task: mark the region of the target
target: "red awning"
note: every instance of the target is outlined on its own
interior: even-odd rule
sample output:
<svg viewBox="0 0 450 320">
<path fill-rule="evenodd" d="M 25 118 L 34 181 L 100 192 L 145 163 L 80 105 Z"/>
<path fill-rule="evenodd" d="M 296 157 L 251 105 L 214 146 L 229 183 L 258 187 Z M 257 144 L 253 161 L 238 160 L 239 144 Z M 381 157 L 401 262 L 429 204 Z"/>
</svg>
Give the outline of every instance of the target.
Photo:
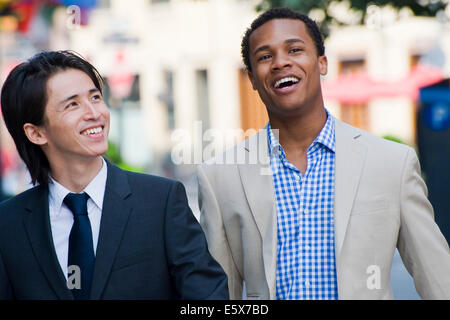
<svg viewBox="0 0 450 320">
<path fill-rule="evenodd" d="M 441 81 L 443 77 L 442 71 L 438 68 L 425 65 L 416 65 L 407 76 L 397 80 L 375 80 L 365 72 L 361 72 L 341 75 L 335 79 L 322 81 L 322 89 L 325 99 L 332 100 L 342 103 L 355 104 L 366 103 L 375 98 L 385 98 L 401 96 L 405 96 L 411 99 L 417 100 L 420 88 Z"/>
</svg>

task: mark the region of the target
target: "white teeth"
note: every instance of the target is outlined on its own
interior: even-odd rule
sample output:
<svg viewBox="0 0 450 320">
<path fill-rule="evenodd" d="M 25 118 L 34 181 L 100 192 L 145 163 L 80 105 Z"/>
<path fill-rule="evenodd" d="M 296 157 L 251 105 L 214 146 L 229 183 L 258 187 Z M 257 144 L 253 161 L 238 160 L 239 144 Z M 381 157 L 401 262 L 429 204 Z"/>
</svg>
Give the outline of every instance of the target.
<svg viewBox="0 0 450 320">
<path fill-rule="evenodd" d="M 94 128 L 86 130 L 83 133 L 84 135 L 95 134 L 102 132 L 102 127 L 96 127 L 98 128 Z"/>
<path fill-rule="evenodd" d="M 279 88 L 279 86 L 283 83 L 291 81 L 291 82 L 295 83 L 299 82 L 299 79 L 294 77 L 285 77 L 287 78 L 283 78 L 277 81 L 274 86 L 275 88 Z"/>
</svg>

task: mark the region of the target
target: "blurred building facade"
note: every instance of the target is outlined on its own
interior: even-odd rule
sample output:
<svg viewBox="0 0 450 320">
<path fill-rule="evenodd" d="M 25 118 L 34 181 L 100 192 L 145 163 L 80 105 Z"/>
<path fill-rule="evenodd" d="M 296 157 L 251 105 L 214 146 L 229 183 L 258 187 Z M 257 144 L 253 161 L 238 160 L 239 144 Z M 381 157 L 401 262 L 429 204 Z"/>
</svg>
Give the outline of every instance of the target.
<svg viewBox="0 0 450 320">
<path fill-rule="evenodd" d="M 359 72 L 368 76 L 371 80 L 379 82 L 381 86 L 379 92 L 367 97 L 361 97 L 359 101 L 339 103 L 338 99 L 327 101 L 327 104 L 339 118 L 380 136 L 393 136 L 413 146 L 417 145 L 416 129 L 417 121 L 416 117 L 419 88 L 447 77 L 450 73 L 450 24 L 430 18 L 406 17 L 395 22 L 374 28 L 364 26 L 340 28 L 332 33 L 326 44 L 329 67 L 327 79 L 335 79 L 345 74 Z M 358 86 L 356 82 L 353 95 L 357 95 Z M 363 82 L 364 78 L 354 78 Z M 362 87 L 362 91 L 369 89 Z M 442 59 L 437 59 L 437 54 Z"/>
<path fill-rule="evenodd" d="M 112 112 L 111 140 L 118 144 L 125 161 L 153 173 L 173 176 L 193 173 L 193 164 L 185 172 L 171 162 L 171 153 L 176 145 L 184 144 L 189 148 L 199 140 L 203 149 L 208 142 L 203 134 L 208 128 L 224 133 L 225 147 L 237 142 L 233 130 L 263 127 L 267 121 L 267 113 L 257 94 L 252 88 L 243 67 L 240 54 L 240 41 L 246 29 L 257 14 L 254 10 L 257 0 L 134 0 L 130 2 L 115 0 L 99 0 L 96 7 L 90 10 L 88 23 L 80 23 L 76 6 L 59 8 L 52 14 L 50 27 L 44 41 L 50 50 L 71 49 L 77 51 L 93 63 L 105 78 L 108 85 L 105 93 Z M 391 135 L 413 146 L 416 142 L 416 84 L 407 82 L 415 66 L 439 60 L 437 67 L 441 78 L 450 75 L 450 22 L 436 19 L 404 16 L 381 22 L 377 25 L 353 26 L 334 28 L 325 43 L 329 66 L 328 74 L 323 80 L 326 107 L 338 118 L 380 136 Z M 20 56 L 10 46 L 9 53 L 4 53 L 0 63 L 7 64 L 9 57 L 16 55 L 16 60 L 24 60 L 40 47 L 28 48 L 22 44 Z M 367 79 L 381 83 L 382 91 L 390 88 L 389 92 L 370 92 L 371 82 L 364 87 L 357 86 Z M 3 141 L 2 148 L 12 148 L 3 127 L 1 134 Z M 346 88 L 341 88 L 345 75 L 356 75 Z M 30 32 L 38 33 L 39 23 L 33 22 Z M 191 156 L 191 163 L 195 164 L 207 159 Z M 4 33 L 0 34 L 4 42 L 9 38 Z M 180 138 L 180 129 L 185 137 Z M 433 59 L 436 55 L 444 59 Z"/>
<path fill-rule="evenodd" d="M 210 128 L 225 131 L 232 129 L 260 128 L 268 121 L 265 109 L 256 93 L 252 89 L 244 70 L 240 55 L 240 42 L 245 29 L 256 16 L 253 8 L 258 1 L 228 0 L 193 1 L 185 0 L 150 1 L 136 0 L 131 7 L 126 2 L 110 0 L 107 6 L 93 11 L 89 25 L 70 32 L 70 47 L 87 57 L 107 76 L 114 73 L 118 66 L 116 57 L 119 51 L 124 55 L 128 71 L 139 77 L 140 95 L 138 115 L 132 116 L 132 107 L 126 104 L 121 115 L 125 120 L 124 154 L 128 161 L 141 165 L 151 162 L 160 168 L 177 142 L 171 134 L 177 129 L 184 129 L 192 136 L 183 142 L 192 144 L 198 133 L 195 126 L 196 121 L 201 121 L 201 133 Z M 372 80 L 384 83 L 385 88 L 395 88 L 384 94 L 380 92 L 373 94 L 358 92 L 368 90 L 367 86 L 360 89 L 356 86 L 361 80 L 356 78 L 352 92 L 341 92 L 345 97 L 329 97 L 325 91 L 326 105 L 335 116 L 354 125 L 380 136 L 393 136 L 411 145 L 416 145 L 416 113 L 418 88 L 416 83 L 407 84 L 408 79 L 417 65 L 430 62 L 425 58 L 437 50 L 445 59 L 432 67 L 440 69 L 442 78 L 450 74 L 450 31 L 448 22 L 441 22 L 436 19 L 405 16 L 382 21 L 379 25 L 342 27 L 332 30 L 331 35 L 326 41 L 326 48 L 329 64 L 329 71 L 323 83 L 331 82 L 347 74 L 364 74 Z M 344 98 L 354 95 L 362 98 L 348 101 Z M 396 95 L 395 87 L 400 86 Z"/>
</svg>

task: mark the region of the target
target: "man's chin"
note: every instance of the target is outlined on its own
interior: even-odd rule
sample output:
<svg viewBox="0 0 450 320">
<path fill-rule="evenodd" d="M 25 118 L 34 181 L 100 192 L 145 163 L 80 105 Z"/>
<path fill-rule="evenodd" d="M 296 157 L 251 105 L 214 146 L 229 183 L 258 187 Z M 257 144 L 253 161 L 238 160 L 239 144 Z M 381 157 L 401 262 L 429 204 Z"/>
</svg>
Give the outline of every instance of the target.
<svg viewBox="0 0 450 320">
<path fill-rule="evenodd" d="M 105 147 L 95 147 L 87 148 L 86 151 L 86 156 L 91 158 L 94 159 L 103 156 L 108 150 L 107 146 L 103 146 Z"/>
<path fill-rule="evenodd" d="M 279 104 L 268 109 L 268 113 L 271 114 L 284 117 L 291 117 L 302 113 L 303 107 L 303 105 L 299 105 L 298 103 L 293 103 L 287 104 L 289 103 L 285 103 L 283 104 Z"/>
</svg>

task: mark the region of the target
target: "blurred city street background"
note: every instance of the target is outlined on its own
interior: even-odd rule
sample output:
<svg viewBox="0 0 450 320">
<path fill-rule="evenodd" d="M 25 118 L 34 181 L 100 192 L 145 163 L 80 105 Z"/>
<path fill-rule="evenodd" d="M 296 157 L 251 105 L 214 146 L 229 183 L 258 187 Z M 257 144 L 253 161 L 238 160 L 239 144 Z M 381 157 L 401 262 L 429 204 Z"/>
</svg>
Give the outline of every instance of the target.
<svg viewBox="0 0 450 320">
<path fill-rule="evenodd" d="M 261 129 L 268 121 L 265 108 L 248 80 L 240 55 L 240 42 L 245 30 L 261 9 L 288 4 L 294 9 L 301 9 L 319 23 L 325 35 L 325 50 L 329 64 L 328 75 L 321 79 L 326 108 L 339 119 L 384 138 L 407 144 L 415 148 L 419 156 L 430 199 L 435 209 L 435 217 L 448 242 L 450 237 L 450 79 L 450 1 L 423 0 L 413 1 L 372 1 L 370 5 L 365 1 L 315 1 L 325 6 L 311 5 L 314 1 L 264 0 L 71 0 L 0 0 L 0 87 L 12 68 L 42 50 L 74 50 L 90 61 L 104 77 L 107 85 L 104 94 L 111 111 L 111 122 L 109 159 L 127 169 L 178 179 L 185 184 L 192 210 L 198 219 L 196 166 L 207 158 L 188 152 L 183 163 L 173 163 L 174 150 L 190 150 L 213 145 L 217 154 L 243 138 L 235 135 L 236 130 Z M 2 121 L 0 128 L 1 197 L 5 198 L 19 193 L 30 187 L 28 174 L 17 154 L 14 145 Z M 419 299 L 412 280 L 396 251 L 391 276 L 395 299 Z M 220 139 L 203 135 L 209 128 L 220 134 Z"/>
</svg>

